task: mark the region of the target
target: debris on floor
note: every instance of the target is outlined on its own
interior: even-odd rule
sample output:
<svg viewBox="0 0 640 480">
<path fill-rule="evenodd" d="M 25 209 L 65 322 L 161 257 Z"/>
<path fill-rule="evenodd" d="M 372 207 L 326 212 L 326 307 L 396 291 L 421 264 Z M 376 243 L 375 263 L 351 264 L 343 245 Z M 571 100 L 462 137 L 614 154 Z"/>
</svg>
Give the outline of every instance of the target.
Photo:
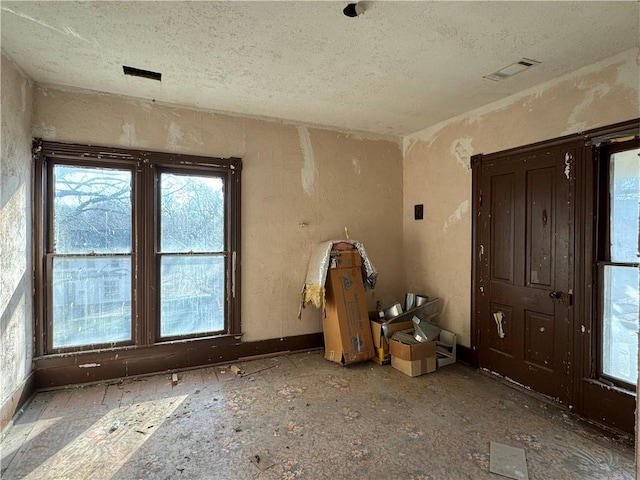
<svg viewBox="0 0 640 480">
<path fill-rule="evenodd" d="M 176 386 L 178 383 L 178 377 L 177 373 L 173 373 L 171 379 L 172 382 L 172 386 Z"/>
<path fill-rule="evenodd" d="M 112 424 L 109 430 L 109 433 L 112 433 L 118 429 L 120 425 L 120 421 L 119 420 L 115 420 Z"/>
<path fill-rule="evenodd" d="M 525 453 L 524 449 L 513 447 L 495 442 L 490 442 L 490 472 L 509 478 L 517 480 L 529 480 Z"/>
<path fill-rule="evenodd" d="M 230 367 L 230 371 L 235 375 L 238 376 L 238 377 L 243 375 L 244 373 L 244 371 L 242 369 L 235 365 L 231 365 Z"/>
<path fill-rule="evenodd" d="M 274 466 L 275 462 L 266 454 L 261 452 L 260 453 L 253 455 L 249 457 L 250 461 L 256 465 L 262 472 Z"/>
</svg>

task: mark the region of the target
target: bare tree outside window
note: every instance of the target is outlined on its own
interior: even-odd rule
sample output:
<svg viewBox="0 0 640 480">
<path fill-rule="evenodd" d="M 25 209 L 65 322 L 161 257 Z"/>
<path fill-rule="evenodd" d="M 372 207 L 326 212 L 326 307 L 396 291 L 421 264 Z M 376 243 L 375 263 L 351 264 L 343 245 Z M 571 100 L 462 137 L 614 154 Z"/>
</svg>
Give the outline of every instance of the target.
<svg viewBox="0 0 640 480">
<path fill-rule="evenodd" d="M 240 185 L 242 162 L 239 158 L 217 158 L 51 142 L 35 139 L 34 144 L 35 293 L 34 307 L 35 349 L 38 356 L 61 354 L 92 356 L 89 351 L 106 349 L 133 349 L 188 340 L 194 345 L 225 344 L 227 335 L 240 333 Z"/>
<path fill-rule="evenodd" d="M 161 336 L 167 337 L 222 330 L 224 326 L 225 270 L 224 259 L 224 184 L 222 178 L 168 173 L 160 173 L 160 263 Z"/>
<path fill-rule="evenodd" d="M 57 165 L 54 169 L 53 222 L 54 257 L 52 261 L 53 344 L 55 348 L 120 342 L 131 339 L 131 312 L 132 176 L 130 171 Z"/>
</svg>

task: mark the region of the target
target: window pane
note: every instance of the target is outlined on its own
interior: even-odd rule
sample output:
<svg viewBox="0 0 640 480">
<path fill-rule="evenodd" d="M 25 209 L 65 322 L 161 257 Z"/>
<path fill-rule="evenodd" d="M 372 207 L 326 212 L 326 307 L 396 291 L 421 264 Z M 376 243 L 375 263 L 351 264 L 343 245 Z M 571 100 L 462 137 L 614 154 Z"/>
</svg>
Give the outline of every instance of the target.
<svg viewBox="0 0 640 480">
<path fill-rule="evenodd" d="M 55 165 L 54 170 L 54 251 L 58 253 L 131 253 L 132 236 L 131 231 L 132 218 L 131 209 L 132 177 L 130 171 Z"/>
<path fill-rule="evenodd" d="M 604 266 L 603 333 L 603 344 L 604 348 L 603 363 L 603 373 L 610 376 L 635 385 L 637 380 L 638 369 L 638 328 L 639 306 L 639 281 L 638 268 L 632 267 Z"/>
<path fill-rule="evenodd" d="M 640 187 L 640 149 L 635 149 L 613 154 L 611 160 L 611 262 L 637 262 L 639 217 Z"/>
<path fill-rule="evenodd" d="M 161 252 L 220 252 L 224 250 L 224 184 L 222 179 L 218 177 L 185 175 L 179 175 L 163 173 L 160 180 L 161 196 Z"/>
<path fill-rule="evenodd" d="M 162 256 L 161 261 L 161 336 L 166 337 L 224 330 L 224 301 L 225 295 L 224 258 L 220 256 Z"/>
<path fill-rule="evenodd" d="M 58 348 L 125 341 L 131 339 L 131 258 L 127 257 L 73 258 L 53 258 L 53 347 Z"/>
</svg>

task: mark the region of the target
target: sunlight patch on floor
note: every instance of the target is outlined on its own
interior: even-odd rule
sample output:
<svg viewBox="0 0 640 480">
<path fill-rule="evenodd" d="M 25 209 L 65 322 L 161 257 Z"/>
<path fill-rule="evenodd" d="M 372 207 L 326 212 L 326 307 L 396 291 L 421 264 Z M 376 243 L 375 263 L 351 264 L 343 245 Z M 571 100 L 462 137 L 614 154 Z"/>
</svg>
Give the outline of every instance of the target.
<svg viewBox="0 0 640 480">
<path fill-rule="evenodd" d="M 110 479 L 162 424 L 185 399 L 187 394 L 153 401 L 143 402 L 109 411 L 89 428 L 28 475 L 26 479 L 106 479 Z"/>
</svg>

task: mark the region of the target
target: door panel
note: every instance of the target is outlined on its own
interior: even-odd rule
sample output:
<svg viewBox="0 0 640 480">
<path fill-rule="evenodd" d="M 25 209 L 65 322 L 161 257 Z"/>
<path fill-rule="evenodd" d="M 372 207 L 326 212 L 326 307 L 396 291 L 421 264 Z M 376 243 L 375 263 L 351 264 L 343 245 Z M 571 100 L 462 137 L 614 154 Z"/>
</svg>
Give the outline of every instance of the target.
<svg viewBox="0 0 640 480">
<path fill-rule="evenodd" d="M 527 210 L 527 239 L 526 243 L 527 249 L 527 279 L 529 286 L 536 286 L 548 289 L 553 283 L 552 279 L 554 272 L 552 271 L 553 245 L 553 211 L 554 182 L 553 167 L 527 172 L 527 202 L 525 206 Z"/>
<path fill-rule="evenodd" d="M 570 223 L 572 186 L 567 161 L 576 154 L 573 150 L 547 148 L 538 152 L 483 162 L 481 168 L 479 242 L 480 255 L 476 322 L 479 328 L 479 365 L 567 403 L 571 401 L 570 331 L 571 295 L 569 246 L 573 235 Z"/>
<path fill-rule="evenodd" d="M 514 189 L 515 175 L 497 175 L 491 179 L 492 202 L 491 209 L 494 220 L 491 225 L 491 242 L 496 253 L 491 257 L 492 271 L 492 279 L 501 280 L 512 284 L 514 279 L 513 263 L 514 251 L 514 216 L 515 210 Z"/>
</svg>

